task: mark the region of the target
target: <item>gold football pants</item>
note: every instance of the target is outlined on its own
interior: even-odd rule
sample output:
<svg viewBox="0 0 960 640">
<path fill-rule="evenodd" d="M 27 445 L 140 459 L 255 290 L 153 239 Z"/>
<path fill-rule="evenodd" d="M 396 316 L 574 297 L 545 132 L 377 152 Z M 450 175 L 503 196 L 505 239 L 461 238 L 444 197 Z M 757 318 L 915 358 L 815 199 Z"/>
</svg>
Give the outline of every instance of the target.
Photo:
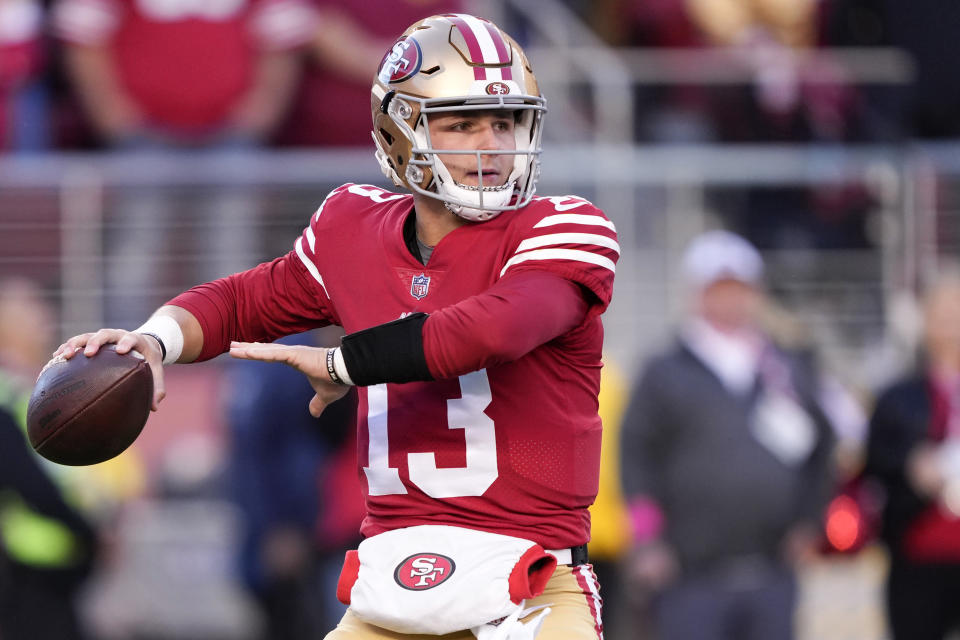
<svg viewBox="0 0 960 640">
<path fill-rule="evenodd" d="M 601 603 L 597 581 L 590 564 L 576 567 L 559 566 L 550 579 L 543 594 L 524 603 L 525 608 L 549 605 L 552 611 L 547 615 L 537 636 L 537 640 L 602 640 Z M 440 636 L 432 635 L 407 635 L 380 628 L 361 621 L 348 609 L 338 626 L 327 635 L 325 640 L 475 640 L 473 634 L 468 630 Z M 535 611 L 531 618 L 537 616 Z"/>
</svg>

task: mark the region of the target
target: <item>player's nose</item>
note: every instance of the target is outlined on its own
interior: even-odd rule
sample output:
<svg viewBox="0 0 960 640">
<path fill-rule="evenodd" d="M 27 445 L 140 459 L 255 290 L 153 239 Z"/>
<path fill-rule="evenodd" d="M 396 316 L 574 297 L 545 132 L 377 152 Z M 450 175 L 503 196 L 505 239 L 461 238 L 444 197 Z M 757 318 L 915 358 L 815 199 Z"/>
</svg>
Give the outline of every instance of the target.
<svg viewBox="0 0 960 640">
<path fill-rule="evenodd" d="M 478 134 L 480 138 L 478 142 L 478 148 L 482 150 L 500 150 L 503 146 L 502 137 L 498 133 L 496 125 L 491 123 L 482 127 Z"/>
</svg>

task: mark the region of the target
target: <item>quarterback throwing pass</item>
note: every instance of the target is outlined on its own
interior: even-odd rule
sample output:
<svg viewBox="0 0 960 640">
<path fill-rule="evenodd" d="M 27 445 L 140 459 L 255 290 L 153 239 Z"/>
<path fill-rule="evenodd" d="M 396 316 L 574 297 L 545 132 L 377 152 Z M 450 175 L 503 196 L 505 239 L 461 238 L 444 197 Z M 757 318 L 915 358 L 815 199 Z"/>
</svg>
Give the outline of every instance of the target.
<svg viewBox="0 0 960 640">
<path fill-rule="evenodd" d="M 601 438 L 598 398 L 603 334 L 601 315 L 610 303 L 619 248 L 613 223 L 593 204 L 576 196 L 537 197 L 545 103 L 527 58 L 516 42 L 490 21 L 464 14 L 430 16 L 408 28 L 385 55 L 373 80 L 371 106 L 376 155 L 386 176 L 405 191 L 396 193 L 368 184 L 343 184 L 325 197 L 288 254 L 249 270 L 193 288 L 171 300 L 135 331 L 107 329 L 70 338 L 55 355 L 93 354 L 106 342 L 141 352 L 152 366 L 156 382 L 155 409 L 164 395 L 162 365 L 205 360 L 226 352 L 238 358 L 285 362 L 306 374 L 317 393 L 308 407 L 315 416 L 353 385 L 359 386 L 358 460 L 367 509 L 361 546 L 347 555 L 337 595 L 351 606 L 328 640 L 407 638 L 489 639 L 596 640 L 602 638 L 600 591 L 585 552 L 591 529 L 588 510 L 597 493 Z M 275 338 L 333 323 L 347 332 L 340 345 L 329 349 L 271 344 Z"/>
</svg>

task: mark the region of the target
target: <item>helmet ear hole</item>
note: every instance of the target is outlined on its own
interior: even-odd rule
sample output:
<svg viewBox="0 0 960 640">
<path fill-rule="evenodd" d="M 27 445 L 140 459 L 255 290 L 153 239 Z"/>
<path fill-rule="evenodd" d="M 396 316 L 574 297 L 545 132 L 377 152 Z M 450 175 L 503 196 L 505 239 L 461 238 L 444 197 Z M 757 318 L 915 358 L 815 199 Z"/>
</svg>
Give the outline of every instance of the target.
<svg viewBox="0 0 960 640">
<path fill-rule="evenodd" d="M 397 161 L 398 166 L 402 166 L 403 162 L 403 159 L 401 155 L 397 155 L 396 159 Z"/>
<path fill-rule="evenodd" d="M 378 129 L 380 134 L 384 139 L 388 145 L 393 145 L 394 141 L 394 137 L 387 131 L 382 127 Z"/>
<path fill-rule="evenodd" d="M 386 114 L 389 104 L 396 93 L 396 90 L 389 90 L 384 96 L 380 104 L 380 109 L 381 113 Z"/>
</svg>

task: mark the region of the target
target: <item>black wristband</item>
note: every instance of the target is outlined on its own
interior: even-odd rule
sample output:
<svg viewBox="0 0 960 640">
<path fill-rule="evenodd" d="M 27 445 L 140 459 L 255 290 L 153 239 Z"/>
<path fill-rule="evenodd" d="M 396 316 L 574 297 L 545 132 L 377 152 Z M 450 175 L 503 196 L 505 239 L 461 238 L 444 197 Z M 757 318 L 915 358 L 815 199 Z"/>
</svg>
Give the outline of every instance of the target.
<svg viewBox="0 0 960 640">
<path fill-rule="evenodd" d="M 140 332 L 140 335 L 143 335 L 153 337 L 158 343 L 161 350 L 162 354 L 161 362 L 166 359 L 166 348 L 164 343 L 159 336 L 153 333 L 147 332 Z"/>
<path fill-rule="evenodd" d="M 379 325 L 347 335 L 342 340 L 341 352 L 351 379 L 357 386 L 365 386 L 387 382 L 399 383 L 417 381 L 430 381 L 434 379 L 427 366 L 423 346 L 422 327 L 429 315 L 417 312 L 401 319 Z"/>
</svg>

